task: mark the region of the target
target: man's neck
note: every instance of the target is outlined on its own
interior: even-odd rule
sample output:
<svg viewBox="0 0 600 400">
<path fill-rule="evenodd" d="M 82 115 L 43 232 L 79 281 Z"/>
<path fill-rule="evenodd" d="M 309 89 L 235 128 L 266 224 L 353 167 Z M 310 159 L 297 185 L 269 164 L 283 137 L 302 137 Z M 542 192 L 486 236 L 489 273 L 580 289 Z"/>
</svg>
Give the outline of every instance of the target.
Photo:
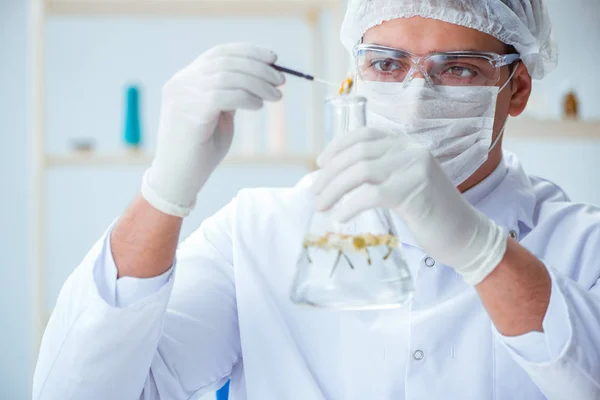
<svg viewBox="0 0 600 400">
<path fill-rule="evenodd" d="M 502 158 L 502 150 L 501 146 L 497 146 L 488 154 L 488 158 L 484 164 L 472 175 L 465 181 L 456 188 L 462 193 L 463 193 L 475 186 L 481 182 L 486 178 L 496 169 L 500 162 Z"/>
</svg>

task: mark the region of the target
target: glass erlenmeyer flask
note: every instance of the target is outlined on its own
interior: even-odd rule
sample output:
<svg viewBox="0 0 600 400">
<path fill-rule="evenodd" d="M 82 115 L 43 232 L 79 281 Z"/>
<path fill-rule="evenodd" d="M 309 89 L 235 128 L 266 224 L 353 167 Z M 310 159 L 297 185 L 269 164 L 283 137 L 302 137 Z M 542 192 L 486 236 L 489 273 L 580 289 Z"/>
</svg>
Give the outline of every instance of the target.
<svg viewBox="0 0 600 400">
<path fill-rule="evenodd" d="M 353 310 L 394 308 L 399 307 L 411 299 L 413 291 L 413 284 L 408 267 L 401 253 L 400 245 L 392 230 L 393 225 L 388 210 L 382 209 L 373 209 L 363 213 L 347 223 L 341 224 L 333 220 L 329 212 L 314 212 L 308 228 L 297 263 L 297 269 L 291 290 L 291 299 L 294 303 L 325 308 Z M 330 128 L 328 133 L 333 135 L 350 134 L 356 129 L 366 125 L 366 98 L 346 95 L 326 99 L 326 116 Z"/>
</svg>

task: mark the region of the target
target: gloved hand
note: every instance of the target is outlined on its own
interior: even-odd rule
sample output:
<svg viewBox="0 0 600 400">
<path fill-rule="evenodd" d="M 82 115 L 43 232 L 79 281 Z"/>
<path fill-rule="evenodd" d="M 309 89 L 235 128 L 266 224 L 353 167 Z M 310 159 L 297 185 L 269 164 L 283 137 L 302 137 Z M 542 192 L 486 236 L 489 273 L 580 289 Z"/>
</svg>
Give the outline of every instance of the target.
<svg viewBox="0 0 600 400">
<path fill-rule="evenodd" d="M 167 214 L 184 217 L 193 209 L 199 191 L 229 150 L 233 136 L 234 111 L 238 109 L 260 110 L 264 101 L 278 101 L 283 94 L 275 87 L 284 83 L 284 76 L 271 66 L 277 57 L 272 51 L 247 44 L 227 44 L 215 47 L 203 54 L 190 65 L 174 75 L 164 86 L 156 152 L 152 165 L 145 174 L 142 186 L 142 196 L 155 208 Z"/>
<path fill-rule="evenodd" d="M 445 174 L 430 152 L 406 134 L 388 134 L 372 129 L 364 128 L 333 140 L 316 162 L 322 169 L 312 188 L 316 195 L 316 207 L 322 210 L 333 208 L 333 217 L 341 222 L 346 222 L 363 211 L 378 207 L 386 208 L 396 212 L 404 221 L 416 242 L 428 254 L 459 272 L 469 284 L 476 285 L 492 272 L 502 259 L 506 250 L 507 236 L 500 227 L 469 204 L 461 195 Z M 343 196 L 344 200 L 342 207 L 338 203 Z"/>
</svg>

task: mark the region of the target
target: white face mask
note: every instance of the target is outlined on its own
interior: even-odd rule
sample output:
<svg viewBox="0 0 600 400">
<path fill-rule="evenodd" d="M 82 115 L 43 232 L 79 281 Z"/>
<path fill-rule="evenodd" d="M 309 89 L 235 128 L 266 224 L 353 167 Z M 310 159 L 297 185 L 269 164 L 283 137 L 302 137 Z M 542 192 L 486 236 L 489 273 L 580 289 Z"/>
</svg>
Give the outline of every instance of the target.
<svg viewBox="0 0 600 400">
<path fill-rule="evenodd" d="M 434 89 L 429 87 L 424 79 L 413 79 L 407 87 L 402 83 L 376 82 L 357 81 L 357 94 L 367 98 L 367 122 L 368 126 L 388 132 L 405 132 L 426 147 L 441 165 L 444 171 L 456 186 L 462 183 L 483 165 L 487 159 L 488 154 L 502 136 L 502 131 L 492 144 L 494 120 L 498 93 L 512 80 L 512 75 L 501 89 L 496 86 L 486 87 L 461 87 L 439 86 Z"/>
</svg>

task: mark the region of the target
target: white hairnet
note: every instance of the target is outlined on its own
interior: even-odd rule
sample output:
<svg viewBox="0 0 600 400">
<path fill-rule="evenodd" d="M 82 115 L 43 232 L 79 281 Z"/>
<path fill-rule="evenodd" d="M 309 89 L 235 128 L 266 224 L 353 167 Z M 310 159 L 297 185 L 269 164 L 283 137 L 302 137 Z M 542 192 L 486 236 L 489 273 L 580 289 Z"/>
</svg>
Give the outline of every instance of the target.
<svg viewBox="0 0 600 400">
<path fill-rule="evenodd" d="M 540 79 L 556 67 L 557 59 L 556 45 L 551 36 L 551 22 L 543 0 L 349 0 L 347 10 L 341 31 L 342 44 L 351 52 L 354 45 L 360 42 L 362 37 L 367 30 L 388 20 L 417 16 L 435 19 L 477 30 L 490 35 L 506 44 L 514 46 L 520 55 L 532 78 Z"/>
</svg>

